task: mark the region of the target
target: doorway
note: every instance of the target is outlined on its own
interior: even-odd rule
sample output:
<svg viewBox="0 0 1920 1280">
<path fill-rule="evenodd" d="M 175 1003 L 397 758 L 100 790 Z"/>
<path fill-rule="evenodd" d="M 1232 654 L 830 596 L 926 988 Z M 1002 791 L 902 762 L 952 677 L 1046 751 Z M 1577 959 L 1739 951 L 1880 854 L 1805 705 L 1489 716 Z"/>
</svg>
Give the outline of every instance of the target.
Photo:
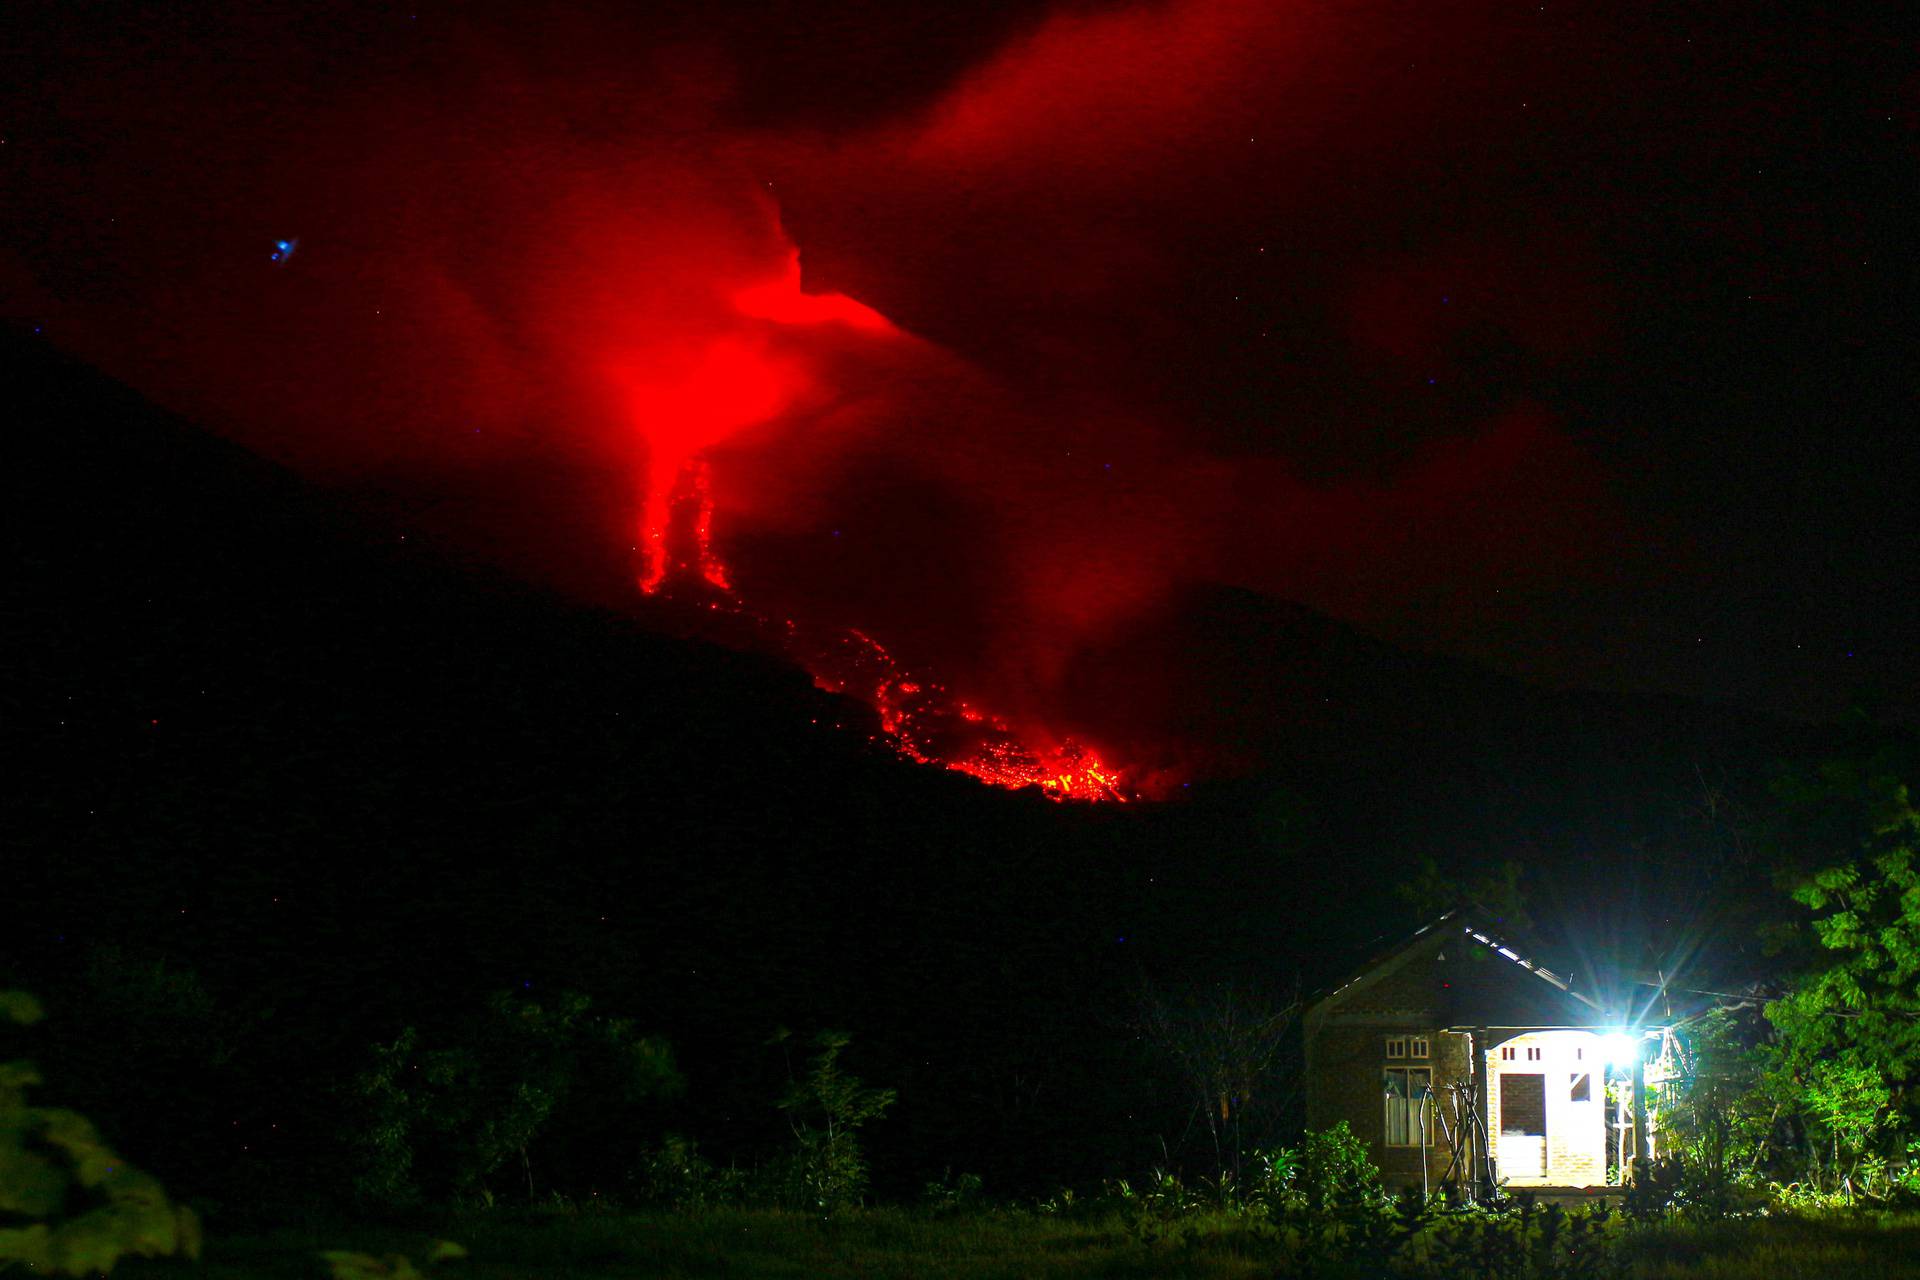
<svg viewBox="0 0 1920 1280">
<path fill-rule="evenodd" d="M 1500 1103 L 1499 1168 L 1502 1175 L 1511 1178 L 1544 1178 L 1547 1173 L 1545 1078 L 1543 1074 L 1511 1074 L 1503 1072 L 1499 1077 Z"/>
</svg>

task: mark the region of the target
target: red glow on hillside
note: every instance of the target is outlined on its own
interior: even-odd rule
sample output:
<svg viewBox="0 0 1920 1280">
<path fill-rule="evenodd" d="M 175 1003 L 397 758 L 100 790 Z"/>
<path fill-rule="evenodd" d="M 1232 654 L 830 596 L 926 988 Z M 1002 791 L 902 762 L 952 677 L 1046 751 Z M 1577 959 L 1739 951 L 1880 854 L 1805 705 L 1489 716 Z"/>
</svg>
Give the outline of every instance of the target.
<svg viewBox="0 0 1920 1280">
<path fill-rule="evenodd" d="M 909 678 L 884 646 L 858 630 L 844 633 L 824 662 L 813 664 L 816 684 L 827 691 L 851 693 L 868 699 L 879 713 L 881 728 L 899 754 L 918 763 L 938 765 L 1011 790 L 1034 786 L 1055 800 L 1126 801 L 1132 797 L 1121 772 L 1104 762 L 1096 752 L 1070 739 L 1042 740 L 1015 731 L 1005 721 L 970 704 L 939 684 Z"/>
<path fill-rule="evenodd" d="M 673 595 L 680 585 L 706 609 L 756 619 L 765 635 L 764 619 L 739 597 L 714 541 L 714 472 L 706 451 L 748 428 L 778 420 L 817 386 L 817 370 L 776 342 L 782 330 L 841 326 L 877 339 L 899 338 L 901 333 L 883 314 L 844 294 L 803 292 L 798 252 L 790 251 L 779 276 L 733 291 L 729 297 L 740 326 L 670 360 L 656 354 L 620 370 L 628 409 L 647 447 L 646 488 L 642 499 L 639 586 L 645 595 Z M 1129 799 L 1120 773 L 1080 743 L 1017 731 L 1004 720 L 958 698 L 940 683 L 908 677 L 887 648 L 860 631 L 836 632 L 824 646 L 800 643 L 794 622 L 780 627 L 790 656 L 805 665 L 821 688 L 866 699 L 875 708 L 886 741 L 906 759 L 959 771 L 991 785 L 1014 789 L 1037 787 L 1053 799 L 1097 801 Z"/>
</svg>

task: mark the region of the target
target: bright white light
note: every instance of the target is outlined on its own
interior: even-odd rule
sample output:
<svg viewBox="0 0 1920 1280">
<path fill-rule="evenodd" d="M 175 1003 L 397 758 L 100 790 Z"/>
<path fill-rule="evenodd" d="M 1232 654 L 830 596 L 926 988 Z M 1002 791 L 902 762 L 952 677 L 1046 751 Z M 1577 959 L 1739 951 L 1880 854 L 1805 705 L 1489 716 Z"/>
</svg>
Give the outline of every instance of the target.
<svg viewBox="0 0 1920 1280">
<path fill-rule="evenodd" d="M 1630 1066 L 1639 1059 L 1639 1039 L 1623 1031 L 1613 1031 L 1600 1036 L 1600 1046 L 1607 1066 L 1618 1067 Z"/>
</svg>

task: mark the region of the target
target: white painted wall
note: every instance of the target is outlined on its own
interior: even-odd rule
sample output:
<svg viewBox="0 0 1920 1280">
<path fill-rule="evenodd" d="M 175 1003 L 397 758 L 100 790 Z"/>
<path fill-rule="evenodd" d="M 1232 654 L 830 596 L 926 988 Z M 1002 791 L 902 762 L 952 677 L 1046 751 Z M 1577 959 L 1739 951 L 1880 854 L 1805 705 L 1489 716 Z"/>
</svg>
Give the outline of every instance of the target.
<svg viewBox="0 0 1920 1280">
<path fill-rule="evenodd" d="M 1599 1034 L 1586 1031 L 1544 1031 L 1519 1035 L 1486 1050 L 1488 1089 L 1486 1123 L 1493 1157 L 1500 1177 L 1511 1186 L 1600 1186 L 1606 1178 L 1605 1115 L 1605 1070 Z M 1541 1139 L 1509 1135 L 1503 1152 L 1500 1114 L 1501 1076 L 1506 1073 L 1543 1075 L 1545 1088 L 1545 1172 L 1541 1173 Z M 1588 1102 L 1571 1101 L 1572 1079 L 1581 1073 L 1589 1076 Z"/>
</svg>

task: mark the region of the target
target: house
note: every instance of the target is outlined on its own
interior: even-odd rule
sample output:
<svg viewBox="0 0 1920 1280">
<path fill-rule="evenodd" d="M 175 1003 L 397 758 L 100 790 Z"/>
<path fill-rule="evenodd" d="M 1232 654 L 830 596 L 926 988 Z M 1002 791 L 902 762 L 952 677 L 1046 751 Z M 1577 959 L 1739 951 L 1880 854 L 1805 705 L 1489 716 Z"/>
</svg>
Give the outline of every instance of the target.
<svg viewBox="0 0 1920 1280">
<path fill-rule="evenodd" d="M 1648 1101 L 1672 1055 L 1671 1019 L 1651 1022 L 1609 1008 L 1562 976 L 1459 913 L 1448 913 L 1375 957 L 1309 1004 L 1304 1016 L 1306 1102 L 1308 1127 L 1320 1130 L 1344 1120 L 1368 1147 L 1387 1184 L 1437 1190 L 1449 1184 L 1480 1197 L 1498 1186 L 1567 1191 L 1616 1185 L 1638 1154 L 1656 1155 Z"/>
</svg>

